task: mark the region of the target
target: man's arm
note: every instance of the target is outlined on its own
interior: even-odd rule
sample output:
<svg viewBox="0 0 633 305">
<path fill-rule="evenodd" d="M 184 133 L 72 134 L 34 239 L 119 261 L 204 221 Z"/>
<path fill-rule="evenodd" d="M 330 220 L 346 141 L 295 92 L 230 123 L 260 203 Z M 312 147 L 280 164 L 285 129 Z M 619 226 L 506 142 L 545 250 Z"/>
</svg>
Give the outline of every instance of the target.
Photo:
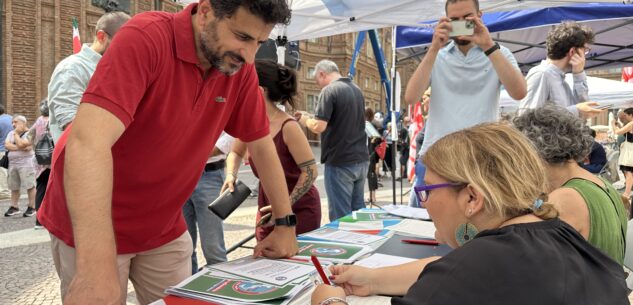
<svg viewBox="0 0 633 305">
<path fill-rule="evenodd" d="M 260 180 L 266 192 L 273 214 L 273 219 L 280 218 L 292 213 L 285 177 L 274 144 L 270 135 L 269 135 L 246 144 L 252 157 L 253 161 L 257 165 L 260 176 Z M 295 232 L 295 227 L 280 226 L 276 226 L 271 234 L 255 247 L 254 255 L 257 256 L 263 255 L 269 257 L 289 257 L 295 255 L 298 249 Z"/>
<path fill-rule="evenodd" d="M 431 44 L 427 52 L 422 61 L 408 82 L 405 91 L 405 101 L 410 104 L 414 104 L 419 101 L 419 100 L 430 85 L 431 77 L 431 72 L 437 56 L 440 50 L 449 40 L 450 26 L 450 20 L 445 17 L 441 17 L 435 29 Z"/>
<path fill-rule="evenodd" d="M 294 114 L 300 124 L 305 127 L 306 127 L 312 132 L 316 134 L 320 134 L 326 130 L 328 123 L 327 121 L 314 118 L 306 112 L 301 111 Z"/>
<path fill-rule="evenodd" d="M 49 82 L 49 91 L 48 100 L 52 121 L 55 122 L 61 130 L 70 123 L 74 119 L 82 97 L 87 85 L 89 79 L 82 80 L 80 76 L 76 75 L 71 71 L 67 70 L 59 73 Z"/>
<path fill-rule="evenodd" d="M 117 304 L 120 293 L 116 246 L 112 220 L 113 163 L 111 149 L 125 129 L 123 123 L 111 113 L 93 104 L 85 103 L 79 107 L 77 118 L 69 135 L 66 147 L 64 174 L 64 186 L 68 210 L 72 223 L 76 253 L 76 271 L 63 304 Z"/>
<path fill-rule="evenodd" d="M 7 139 L 5 141 L 5 149 L 9 151 L 17 151 L 18 149 L 18 148 L 13 142 L 9 140 L 9 137 L 7 137 Z M 12 134 L 11 137 L 14 137 Z"/>
</svg>

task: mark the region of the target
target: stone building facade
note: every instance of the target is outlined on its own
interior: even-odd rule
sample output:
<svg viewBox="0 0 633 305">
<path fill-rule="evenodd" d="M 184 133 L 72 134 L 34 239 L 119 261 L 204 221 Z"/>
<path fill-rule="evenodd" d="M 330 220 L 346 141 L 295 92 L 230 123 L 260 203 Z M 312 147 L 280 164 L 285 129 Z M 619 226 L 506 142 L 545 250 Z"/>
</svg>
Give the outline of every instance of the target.
<svg viewBox="0 0 633 305">
<path fill-rule="evenodd" d="M 7 112 L 13 114 L 23 114 L 32 122 L 39 114 L 37 107 L 39 101 L 47 96 L 47 86 L 51 75 L 57 63 L 72 53 L 72 19 L 77 17 L 82 44 L 93 41 L 95 23 L 104 12 L 103 9 L 93 5 L 91 0 L 2 0 L 0 6 L 0 24 L 2 37 L 0 44 L 0 99 Z M 180 9 L 179 5 L 171 0 L 129 0 L 129 13 L 134 14 L 150 10 L 176 11 Z"/>
<path fill-rule="evenodd" d="M 105 11 L 92 4 L 100 1 L 92 0 L 2 0 L 0 6 L 0 24 L 2 36 L 0 44 L 0 100 L 9 114 L 23 114 L 32 122 L 39 115 L 38 108 L 39 101 L 47 96 L 47 86 L 51 75 L 57 63 L 72 53 L 72 19 L 77 17 L 82 43 L 89 43 L 93 40 L 95 23 Z M 321 59 L 327 58 L 337 62 L 344 76 L 348 74 L 357 34 L 351 33 L 300 42 L 301 66 L 299 72 L 299 83 L 298 109 L 313 112 L 320 91 L 313 78 L 314 65 Z M 355 80 L 364 93 L 368 107 L 385 111 L 385 91 L 382 86 L 371 46 L 367 39 L 357 63 L 357 72 Z M 160 10 L 174 12 L 180 10 L 181 6 L 172 0 L 118 0 L 129 5 L 128 10 L 132 15 L 149 10 Z M 391 30 L 381 30 L 379 34 L 389 68 L 391 61 Z M 407 66 L 399 67 L 404 86 L 417 64 L 413 65 L 409 62 Z"/>
</svg>

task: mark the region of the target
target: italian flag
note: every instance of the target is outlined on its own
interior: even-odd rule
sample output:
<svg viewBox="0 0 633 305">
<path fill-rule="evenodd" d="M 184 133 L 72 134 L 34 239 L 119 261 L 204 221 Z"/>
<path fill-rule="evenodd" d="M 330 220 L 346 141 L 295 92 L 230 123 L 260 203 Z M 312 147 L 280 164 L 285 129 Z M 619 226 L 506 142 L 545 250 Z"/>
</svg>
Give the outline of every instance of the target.
<svg viewBox="0 0 633 305">
<path fill-rule="evenodd" d="M 78 22 L 76 18 L 73 18 L 72 23 L 73 31 L 72 29 L 73 39 L 73 54 L 78 53 L 81 49 L 81 43 L 79 31 L 78 26 Z"/>
</svg>

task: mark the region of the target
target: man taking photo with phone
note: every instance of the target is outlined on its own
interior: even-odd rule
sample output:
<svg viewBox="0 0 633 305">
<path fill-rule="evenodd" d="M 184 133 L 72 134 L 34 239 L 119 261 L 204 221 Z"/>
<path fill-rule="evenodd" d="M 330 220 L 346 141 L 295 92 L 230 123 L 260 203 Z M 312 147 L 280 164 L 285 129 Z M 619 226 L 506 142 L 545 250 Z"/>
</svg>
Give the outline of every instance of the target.
<svg viewBox="0 0 633 305">
<path fill-rule="evenodd" d="M 412 105 L 421 98 L 424 91 L 431 85 L 433 89 L 431 95 L 432 105 L 429 110 L 424 143 L 421 149 L 421 155 L 436 141 L 449 133 L 485 122 L 497 121 L 500 90 L 501 84 L 505 87 L 511 97 L 520 101 L 526 94 L 526 83 L 511 52 L 506 48 L 493 41 L 488 30 L 481 20 L 482 13 L 477 0 L 447 0 L 445 6 L 446 16 L 439 19 L 431 44 L 424 58 L 411 78 L 405 92 L 405 100 Z"/>
<path fill-rule="evenodd" d="M 519 114 L 528 109 L 538 108 L 549 102 L 553 102 L 562 107 L 566 107 L 571 112 L 589 118 L 595 116 L 603 111 L 596 102 L 589 101 L 587 79 L 584 71 L 586 58 L 584 56 L 590 52 L 589 44 L 594 42 L 594 34 L 589 27 L 572 22 L 563 22 L 548 33 L 546 41 L 547 59 L 542 61 L 540 65 L 534 67 L 527 73 L 528 94 L 520 103 Z M 573 75 L 573 91 L 565 80 L 565 74 L 571 72 Z"/>
</svg>

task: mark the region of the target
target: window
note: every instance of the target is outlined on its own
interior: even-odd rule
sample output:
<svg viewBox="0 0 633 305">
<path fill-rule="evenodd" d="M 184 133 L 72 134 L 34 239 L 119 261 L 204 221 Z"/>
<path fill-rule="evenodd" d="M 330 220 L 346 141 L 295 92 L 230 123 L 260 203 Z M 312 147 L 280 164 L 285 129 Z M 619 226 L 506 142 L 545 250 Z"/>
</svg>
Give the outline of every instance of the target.
<svg viewBox="0 0 633 305">
<path fill-rule="evenodd" d="M 372 43 L 367 42 L 366 45 L 366 56 L 369 58 L 373 58 L 374 53 L 373 52 L 373 48 L 371 44 Z"/>
<path fill-rule="evenodd" d="M 363 87 L 368 88 L 369 88 L 370 79 L 371 78 L 367 77 L 365 79 L 365 86 Z"/>
<path fill-rule="evenodd" d="M 381 82 L 377 81 L 374 83 L 374 90 L 379 90 L 379 83 Z"/>
<path fill-rule="evenodd" d="M 313 95 L 307 95 L 306 106 L 306 111 L 309 113 L 315 113 L 317 98 L 317 96 Z"/>
<path fill-rule="evenodd" d="M 374 108 L 374 112 L 379 111 L 380 111 L 380 105 L 379 103 L 375 103 Z"/>
<path fill-rule="evenodd" d="M 311 67 L 307 69 L 307 72 L 306 79 L 314 79 L 315 77 L 315 68 L 313 67 Z"/>
<path fill-rule="evenodd" d="M 310 43 L 317 43 L 319 42 L 319 38 L 312 38 L 308 40 Z"/>
</svg>

